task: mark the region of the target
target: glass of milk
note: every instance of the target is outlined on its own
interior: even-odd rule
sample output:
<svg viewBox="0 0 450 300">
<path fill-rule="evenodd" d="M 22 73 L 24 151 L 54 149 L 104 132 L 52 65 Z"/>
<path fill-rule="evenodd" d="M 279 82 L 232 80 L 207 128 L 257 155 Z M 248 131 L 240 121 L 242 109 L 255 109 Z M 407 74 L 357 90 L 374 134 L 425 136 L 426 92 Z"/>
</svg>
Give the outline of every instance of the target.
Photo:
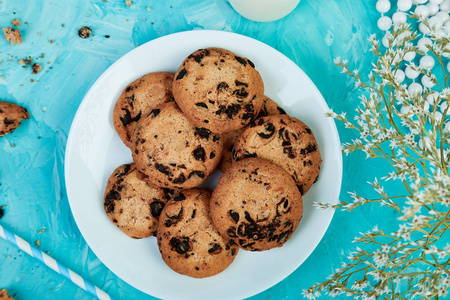
<svg viewBox="0 0 450 300">
<path fill-rule="evenodd" d="M 234 9 L 241 15 L 246 18 L 253 21 L 262 22 L 269 22 L 277 20 L 282 18 L 289 14 L 298 4 L 301 0 L 229 0 L 229 2 Z"/>
</svg>

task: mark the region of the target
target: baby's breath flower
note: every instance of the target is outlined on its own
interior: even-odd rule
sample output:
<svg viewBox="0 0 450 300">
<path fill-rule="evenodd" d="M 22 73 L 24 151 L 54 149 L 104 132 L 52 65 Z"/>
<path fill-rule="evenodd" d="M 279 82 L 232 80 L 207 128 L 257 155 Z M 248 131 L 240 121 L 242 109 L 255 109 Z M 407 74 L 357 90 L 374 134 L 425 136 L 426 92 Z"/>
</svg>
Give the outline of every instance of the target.
<svg viewBox="0 0 450 300">
<path fill-rule="evenodd" d="M 330 297 L 345 294 L 355 299 L 400 298 L 405 299 L 447 297 L 450 284 L 450 245 L 443 246 L 441 238 L 449 238 L 446 232 L 450 227 L 450 116 L 450 88 L 447 84 L 450 53 L 450 38 L 443 30 L 431 23 L 431 19 L 414 13 L 406 18 L 430 29 L 425 35 L 431 39 L 431 44 L 424 45 L 417 42 L 423 35 L 412 30 L 411 24 L 394 24 L 393 28 L 384 34 L 384 39 L 381 49 L 376 34 L 369 37 L 370 49 L 377 58 L 368 76 L 369 82 L 363 82 L 359 70 L 349 71 L 349 61 L 338 57 L 333 60 L 340 70 L 354 79 L 355 86 L 365 92 L 360 97 L 360 106 L 356 108 L 351 123 L 345 113 L 337 114 L 330 110 L 326 115 L 344 123 L 346 129 L 359 131 L 359 138 L 342 144 L 342 152 L 347 155 L 357 150 L 363 151 L 370 158 L 385 158 L 393 167 L 380 177 L 385 181 L 393 181 L 383 187 L 377 179 L 369 183 L 375 191 L 373 199 L 363 197 L 354 192 L 349 192 L 350 201 L 340 201 L 336 204 L 313 203 L 317 208 L 352 210 L 364 205 L 377 203 L 383 207 L 394 208 L 397 215 L 391 220 L 398 229 L 388 235 L 376 226 L 371 230 L 356 236 L 353 242 L 371 246 L 366 249 L 357 248 L 346 257 L 350 264 L 344 263 L 328 280 L 303 291 L 305 298 L 315 299 L 320 291 L 326 291 Z M 423 55 L 435 56 L 435 68 L 419 62 Z M 413 81 L 417 86 L 421 79 L 423 84 L 420 90 L 409 88 Z M 409 67 L 410 73 L 402 77 L 404 67 Z M 409 78 L 415 76 L 414 71 L 418 73 L 417 79 Z"/>
</svg>

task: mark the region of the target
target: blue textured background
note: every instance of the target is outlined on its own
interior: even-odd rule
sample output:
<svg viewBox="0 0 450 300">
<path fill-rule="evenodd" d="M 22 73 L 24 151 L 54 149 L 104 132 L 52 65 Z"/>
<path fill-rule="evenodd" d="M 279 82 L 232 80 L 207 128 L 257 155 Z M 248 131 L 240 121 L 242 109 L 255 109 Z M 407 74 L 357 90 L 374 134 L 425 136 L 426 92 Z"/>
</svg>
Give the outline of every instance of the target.
<svg viewBox="0 0 450 300">
<path fill-rule="evenodd" d="M 300 66 L 318 87 L 329 105 L 337 112 L 352 111 L 359 103 L 352 82 L 332 63 L 335 57 L 348 58 L 352 67 L 367 75 L 373 53 L 368 52 L 367 39 L 371 33 L 377 32 L 376 21 L 379 15 L 375 10 L 375 0 L 302 0 L 296 9 L 284 19 L 268 23 L 252 22 L 238 15 L 225 0 L 183 1 L 134 0 L 132 6 L 126 6 L 124 0 L 73 1 L 69 0 L 0 0 L 0 27 L 9 27 L 13 19 L 20 18 L 23 44 L 12 46 L 1 36 L 0 41 L 0 99 L 17 103 L 27 108 L 31 116 L 13 133 L 0 138 L 0 204 L 6 212 L 0 223 L 82 275 L 118 299 L 152 299 L 118 278 L 97 259 L 82 237 L 71 215 L 64 184 L 64 151 L 71 122 L 85 94 L 98 77 L 115 61 L 130 50 L 150 40 L 172 33 L 196 29 L 210 29 L 230 31 L 246 35 L 261 41 L 279 50 Z M 251 299 L 302 299 L 301 291 L 316 282 L 322 281 L 342 264 L 355 245 L 350 242 L 357 233 L 387 222 L 386 212 L 375 208 L 362 208 L 351 213 L 337 212 L 323 240 L 303 265 L 282 282 Z M 19 299 L 92 299 L 90 295 L 1 239 L 0 240 L 0 288 L 6 288 Z M 341 197 L 346 200 L 348 191 L 370 194 L 371 188 L 365 183 L 384 170 L 384 166 L 375 161 L 366 161 L 364 154 L 353 154 L 344 158 L 344 170 Z M 19 59 L 29 57 L 43 66 L 43 71 L 35 75 L 18 63 Z M 77 32 L 81 26 L 89 26 L 94 33 L 88 40 L 79 38 Z M 348 141 L 354 134 L 338 124 L 341 141 Z"/>
</svg>

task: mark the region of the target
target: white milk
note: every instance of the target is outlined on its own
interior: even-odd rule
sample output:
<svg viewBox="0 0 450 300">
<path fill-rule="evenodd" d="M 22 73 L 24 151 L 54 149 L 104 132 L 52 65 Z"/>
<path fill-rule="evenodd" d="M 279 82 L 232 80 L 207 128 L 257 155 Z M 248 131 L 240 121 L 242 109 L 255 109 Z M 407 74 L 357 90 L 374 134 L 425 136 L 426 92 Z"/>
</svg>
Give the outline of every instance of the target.
<svg viewBox="0 0 450 300">
<path fill-rule="evenodd" d="M 277 20 L 282 18 L 289 14 L 298 4 L 301 0 L 229 0 L 229 2 L 234 9 L 241 15 L 246 18 L 253 21 L 264 22 L 268 22 Z"/>
</svg>

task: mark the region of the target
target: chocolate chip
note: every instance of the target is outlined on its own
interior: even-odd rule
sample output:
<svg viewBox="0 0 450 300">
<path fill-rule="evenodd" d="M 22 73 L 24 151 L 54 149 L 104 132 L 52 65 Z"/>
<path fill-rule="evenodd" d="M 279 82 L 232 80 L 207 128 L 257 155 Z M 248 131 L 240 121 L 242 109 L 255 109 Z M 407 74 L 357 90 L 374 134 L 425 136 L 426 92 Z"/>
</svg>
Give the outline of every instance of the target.
<svg viewBox="0 0 450 300">
<path fill-rule="evenodd" d="M 249 64 L 252 68 L 255 68 L 255 66 L 253 62 L 251 60 L 247 59 L 247 60 Z"/>
<path fill-rule="evenodd" d="M 222 249 L 220 245 L 216 243 L 215 242 L 209 250 L 208 248 L 208 253 L 213 254 L 218 254 L 220 253 Z"/>
<path fill-rule="evenodd" d="M 319 177 L 319 174 L 315 179 L 313 183 L 316 183 L 318 181 Z"/>
<path fill-rule="evenodd" d="M 241 82 L 237 80 L 235 80 L 235 85 L 238 86 L 243 86 L 248 87 L 248 84 L 243 82 Z"/>
<path fill-rule="evenodd" d="M 234 116 L 240 111 L 241 107 L 240 105 L 236 104 L 232 104 L 226 108 L 225 112 L 228 118 L 230 119 Z"/>
<path fill-rule="evenodd" d="M 4 215 L 4 210 L 0 205 L 0 220 Z"/>
<path fill-rule="evenodd" d="M 192 54 L 188 56 L 188 59 L 193 58 L 197 63 L 201 63 L 202 59 L 210 54 L 210 51 L 207 49 L 202 49 L 195 52 L 198 54 Z"/>
<path fill-rule="evenodd" d="M 278 106 L 277 107 L 278 112 L 279 110 L 279 114 L 287 114 L 285 110 L 282 108 Z"/>
<path fill-rule="evenodd" d="M 296 158 L 296 154 L 294 152 L 292 147 L 290 146 L 288 147 L 284 147 L 283 149 L 283 153 L 287 154 L 288 156 L 288 158 L 292 159 Z"/>
<path fill-rule="evenodd" d="M 252 119 L 253 119 L 255 115 L 252 113 L 245 113 L 242 118 L 243 120 Z"/>
<path fill-rule="evenodd" d="M 311 134 L 312 132 L 310 128 L 306 127 L 305 129 L 308 134 Z"/>
<path fill-rule="evenodd" d="M 205 156 L 206 154 L 204 148 L 199 145 L 192 153 L 195 159 L 199 161 L 205 161 Z"/>
<path fill-rule="evenodd" d="M 181 175 L 173 180 L 173 183 L 176 184 L 184 183 L 186 180 L 184 174 L 181 174 Z"/>
<path fill-rule="evenodd" d="M 195 176 L 198 176 L 200 178 L 204 178 L 205 176 L 205 174 L 201 171 L 194 171 L 190 173 L 188 177 L 190 179 Z"/>
<path fill-rule="evenodd" d="M 220 136 L 218 135 L 214 135 L 213 138 L 213 142 L 216 142 L 220 140 Z"/>
<path fill-rule="evenodd" d="M 215 152 L 211 152 L 210 155 L 210 159 L 213 159 L 215 156 L 216 158 L 216 156 Z"/>
<path fill-rule="evenodd" d="M 248 96 L 248 92 L 245 89 L 245 87 L 242 87 L 242 88 L 234 90 L 232 93 L 234 95 L 235 95 L 240 98 L 244 98 Z"/>
<path fill-rule="evenodd" d="M 186 199 L 186 196 L 182 193 L 180 191 L 179 195 L 178 195 L 172 200 L 177 201 L 181 201 Z"/>
<path fill-rule="evenodd" d="M 193 209 L 191 216 L 191 220 L 192 219 L 194 218 L 196 213 L 196 209 Z"/>
<path fill-rule="evenodd" d="M 176 78 L 176 80 L 180 80 L 181 79 L 187 75 L 187 72 L 184 68 L 180 70 Z"/>
<path fill-rule="evenodd" d="M 174 190 L 172 189 L 167 188 L 163 188 L 163 191 L 165 196 L 167 200 L 170 200 L 173 194 L 174 194 Z"/>
<path fill-rule="evenodd" d="M 80 37 L 84 39 L 88 38 L 91 35 L 92 31 L 89 27 L 85 26 L 83 27 L 81 27 L 78 31 L 79 38 Z"/>
<path fill-rule="evenodd" d="M 245 110 L 248 111 L 254 111 L 254 107 L 252 103 L 248 103 L 250 104 L 245 105 Z"/>
<path fill-rule="evenodd" d="M 171 173 L 169 169 L 169 167 L 167 167 L 161 164 L 157 163 L 156 162 L 155 167 L 159 172 L 160 172 L 168 176 L 172 174 Z"/>
<path fill-rule="evenodd" d="M 114 212 L 115 205 L 114 202 L 116 200 L 120 200 L 121 198 L 120 194 L 115 190 L 110 190 L 106 196 L 105 195 L 104 204 L 107 213 L 111 213 Z"/>
<path fill-rule="evenodd" d="M 236 238 L 237 237 L 235 228 L 234 227 L 230 227 L 227 231 L 227 235 L 232 238 Z"/>
<path fill-rule="evenodd" d="M 245 66 L 247 65 L 247 61 L 243 58 L 238 56 L 235 56 L 235 59 L 241 64 Z"/>
<path fill-rule="evenodd" d="M 297 187 L 301 195 L 303 195 L 304 191 L 302 186 L 301 185 L 297 185 Z"/>
<path fill-rule="evenodd" d="M 222 82 L 218 84 L 217 89 L 217 90 L 222 91 L 228 89 L 229 85 L 227 83 L 223 82 Z"/>
<path fill-rule="evenodd" d="M 265 125 L 265 131 L 269 133 L 265 134 L 267 133 L 256 133 L 262 138 L 267 139 L 271 137 L 274 133 L 275 132 L 275 128 L 273 124 L 271 123 L 269 123 Z"/>
<path fill-rule="evenodd" d="M 154 118 L 160 114 L 161 110 L 159 109 L 154 109 L 147 115 L 150 116 L 152 117 L 150 118 Z"/>
<path fill-rule="evenodd" d="M 232 218 L 235 222 L 236 224 L 239 220 L 239 213 L 235 212 L 237 211 L 230 210 L 229 213 Z"/>
<path fill-rule="evenodd" d="M 159 217 L 164 206 L 164 203 L 160 201 L 154 201 L 150 204 L 151 212 L 151 213 L 153 217 Z"/>
<path fill-rule="evenodd" d="M 208 108 L 207 104 L 200 102 L 195 104 L 195 105 L 199 107 L 206 108 L 207 109 Z"/>
<path fill-rule="evenodd" d="M 134 86 L 130 85 L 126 87 L 128 88 L 125 89 L 125 93 L 126 91 L 127 93 L 131 91 L 133 88 L 133 87 Z"/>
<path fill-rule="evenodd" d="M 175 251 L 179 254 L 184 254 L 190 250 L 189 242 L 189 238 L 188 237 L 184 237 L 181 239 L 177 239 L 179 238 L 172 237 L 170 241 L 169 242 L 170 247 L 171 245 L 171 250 L 173 250 Z"/>
<path fill-rule="evenodd" d="M 317 147 L 316 146 L 312 144 L 308 144 L 306 148 L 300 150 L 300 154 L 304 155 L 317 150 Z"/>
<path fill-rule="evenodd" d="M 245 214 L 245 218 L 248 222 L 252 223 L 256 223 L 255 222 L 251 217 L 250 214 L 246 211 L 243 213 Z"/>
<path fill-rule="evenodd" d="M 131 123 L 131 114 L 129 110 L 127 109 L 123 109 L 121 110 L 125 111 L 125 115 L 122 117 L 120 117 L 120 121 L 121 120 L 123 125 L 126 126 Z M 6 122 L 6 119 L 5 120 Z"/>
<path fill-rule="evenodd" d="M 206 138 L 204 139 L 208 140 L 211 133 L 211 131 L 209 129 L 205 128 L 201 127 L 203 128 L 195 128 L 195 135 L 197 135 L 201 137 L 202 138 Z"/>
</svg>

